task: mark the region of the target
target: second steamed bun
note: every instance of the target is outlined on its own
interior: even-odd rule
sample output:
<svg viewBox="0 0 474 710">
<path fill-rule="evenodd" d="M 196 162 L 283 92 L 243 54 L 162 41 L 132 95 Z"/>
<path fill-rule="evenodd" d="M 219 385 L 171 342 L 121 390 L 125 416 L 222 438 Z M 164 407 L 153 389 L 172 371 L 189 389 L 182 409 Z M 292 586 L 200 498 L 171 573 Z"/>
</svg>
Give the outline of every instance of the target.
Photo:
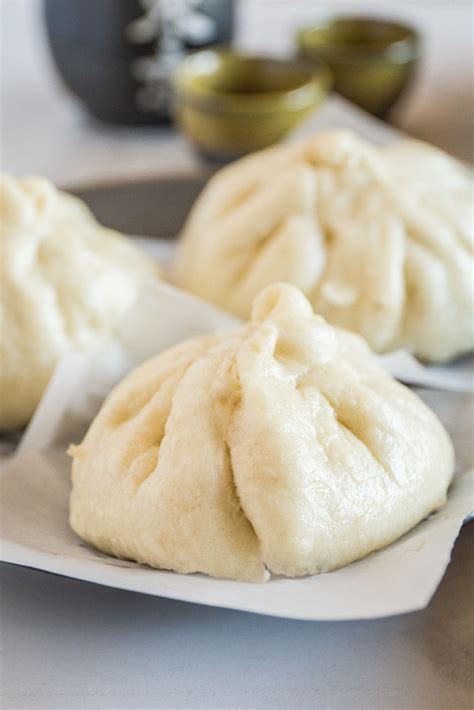
<svg viewBox="0 0 474 710">
<path fill-rule="evenodd" d="M 184 229 L 175 269 L 176 283 L 244 318 L 249 316 L 252 299 L 262 287 L 277 281 L 287 281 L 303 289 L 316 311 L 333 324 L 348 328 L 364 336 L 375 350 L 383 352 L 406 346 L 424 360 L 442 361 L 474 349 L 473 306 L 473 183 L 469 170 L 433 146 L 410 140 L 379 149 L 347 131 L 329 131 L 300 142 L 267 149 L 230 165 L 213 177 L 197 202 Z"/>
</svg>

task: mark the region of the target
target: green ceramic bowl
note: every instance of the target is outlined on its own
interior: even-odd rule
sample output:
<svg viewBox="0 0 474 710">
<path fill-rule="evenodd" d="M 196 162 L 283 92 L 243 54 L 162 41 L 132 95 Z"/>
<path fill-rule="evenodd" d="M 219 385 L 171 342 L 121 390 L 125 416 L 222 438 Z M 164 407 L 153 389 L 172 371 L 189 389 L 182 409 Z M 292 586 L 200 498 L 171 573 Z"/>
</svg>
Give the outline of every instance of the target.
<svg viewBox="0 0 474 710">
<path fill-rule="evenodd" d="M 355 17 L 340 17 L 300 30 L 297 36 L 299 57 L 311 62 L 323 60 L 331 67 L 336 91 L 376 116 L 382 117 L 390 110 L 410 81 L 420 52 L 420 43 L 418 34 L 413 29 L 399 23 L 371 18 Z"/>
<path fill-rule="evenodd" d="M 209 157 L 220 159 L 232 158 L 269 145 L 279 140 L 318 105 L 327 94 L 331 81 L 329 70 L 321 61 L 309 68 L 298 61 L 281 61 L 269 58 L 248 56 L 225 50 L 203 50 L 190 55 L 180 63 L 174 74 L 173 81 L 176 118 L 186 134 L 197 147 Z"/>
</svg>

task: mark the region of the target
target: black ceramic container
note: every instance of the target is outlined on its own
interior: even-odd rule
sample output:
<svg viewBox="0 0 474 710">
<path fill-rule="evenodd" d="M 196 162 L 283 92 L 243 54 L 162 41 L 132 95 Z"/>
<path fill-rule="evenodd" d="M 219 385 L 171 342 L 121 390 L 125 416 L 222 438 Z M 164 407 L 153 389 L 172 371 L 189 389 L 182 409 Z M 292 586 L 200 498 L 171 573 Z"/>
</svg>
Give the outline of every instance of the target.
<svg viewBox="0 0 474 710">
<path fill-rule="evenodd" d="M 53 57 L 62 79 L 70 89 L 85 105 L 91 114 L 103 121 L 125 125 L 156 124 L 169 119 L 170 90 L 169 77 L 174 66 L 190 50 L 215 44 L 226 44 L 231 41 L 233 28 L 233 0 L 44 0 L 44 12 L 48 39 Z"/>
</svg>

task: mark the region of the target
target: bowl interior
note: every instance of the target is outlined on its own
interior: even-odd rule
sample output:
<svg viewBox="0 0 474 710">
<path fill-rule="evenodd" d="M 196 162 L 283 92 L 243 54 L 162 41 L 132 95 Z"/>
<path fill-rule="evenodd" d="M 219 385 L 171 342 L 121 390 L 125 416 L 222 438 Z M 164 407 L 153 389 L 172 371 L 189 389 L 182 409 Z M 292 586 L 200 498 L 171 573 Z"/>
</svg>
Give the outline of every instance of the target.
<svg viewBox="0 0 474 710">
<path fill-rule="evenodd" d="M 312 80 L 311 74 L 295 63 L 287 62 L 264 58 L 241 56 L 226 52 L 202 51 L 188 57 L 181 66 L 179 82 L 181 88 L 204 95 L 214 95 L 229 96 L 236 95 L 240 97 L 286 93 L 302 87 Z"/>
<path fill-rule="evenodd" d="M 416 33 L 412 29 L 398 23 L 370 18 L 348 18 L 338 18 L 320 25 L 302 31 L 300 35 L 300 43 L 303 48 L 328 49 L 340 50 L 358 53 L 362 51 L 379 52 L 398 43 L 416 40 Z"/>
</svg>

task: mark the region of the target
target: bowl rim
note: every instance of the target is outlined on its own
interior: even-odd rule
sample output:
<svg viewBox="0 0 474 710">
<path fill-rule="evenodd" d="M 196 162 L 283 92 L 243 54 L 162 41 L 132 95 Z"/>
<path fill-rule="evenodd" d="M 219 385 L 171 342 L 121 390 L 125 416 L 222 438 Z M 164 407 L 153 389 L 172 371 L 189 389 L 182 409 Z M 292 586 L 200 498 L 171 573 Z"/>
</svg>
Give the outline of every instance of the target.
<svg viewBox="0 0 474 710">
<path fill-rule="evenodd" d="M 312 49 L 318 52 L 322 52 L 329 57 L 331 62 L 340 58 L 369 58 L 375 56 L 386 56 L 393 59 L 404 52 L 406 62 L 419 56 L 421 39 L 418 30 L 411 25 L 399 20 L 381 16 L 355 15 L 348 14 L 327 16 L 317 21 L 299 28 L 296 32 L 296 42 L 299 50 L 308 56 Z M 357 45 L 341 42 L 331 42 L 324 44 L 316 42 L 312 45 L 306 42 L 307 38 L 316 31 L 328 30 L 338 22 L 350 22 L 362 25 L 381 25 L 402 31 L 406 35 L 401 38 L 388 40 L 375 47 L 369 43 Z"/>
<path fill-rule="evenodd" d="M 276 109 L 301 110 L 317 103 L 327 94 L 332 86 L 332 75 L 329 66 L 321 58 L 310 64 L 299 58 L 283 58 L 267 55 L 241 52 L 226 48 L 213 47 L 198 50 L 190 53 L 181 61 L 172 73 L 172 84 L 176 101 L 203 107 L 209 110 L 231 111 L 235 113 L 245 113 L 249 111 L 263 112 L 272 111 Z M 247 63 L 252 62 L 270 63 L 300 71 L 302 78 L 301 84 L 290 88 L 250 93 L 240 92 L 226 92 L 207 87 L 186 85 L 185 80 L 186 73 L 196 58 L 205 54 L 215 55 L 220 59 L 228 57 Z"/>
</svg>

